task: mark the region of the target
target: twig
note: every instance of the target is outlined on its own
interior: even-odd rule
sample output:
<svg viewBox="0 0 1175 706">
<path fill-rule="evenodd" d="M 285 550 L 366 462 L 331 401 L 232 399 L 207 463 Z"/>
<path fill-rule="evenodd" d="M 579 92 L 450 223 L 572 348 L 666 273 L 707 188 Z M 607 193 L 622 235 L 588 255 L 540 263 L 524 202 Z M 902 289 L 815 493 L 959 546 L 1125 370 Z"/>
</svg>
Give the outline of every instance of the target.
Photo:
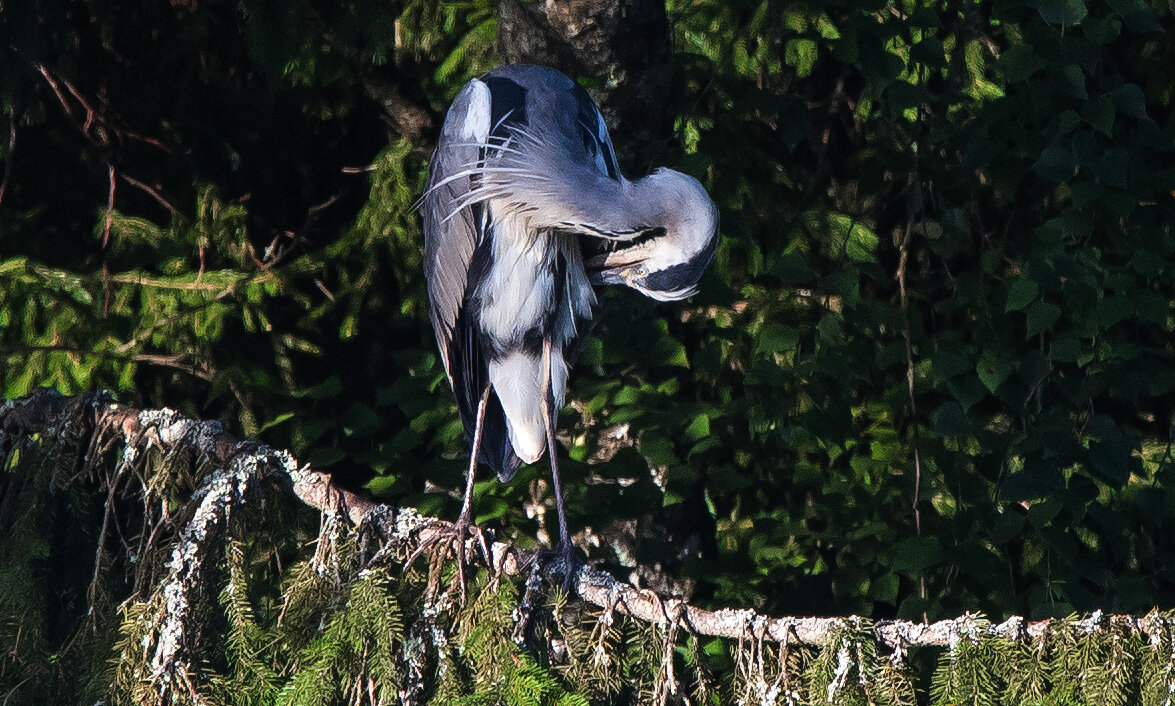
<svg viewBox="0 0 1175 706">
<path fill-rule="evenodd" d="M 207 362 L 202 366 L 183 362 L 181 356 L 175 355 L 141 354 L 137 354 L 133 358 L 136 362 L 176 369 L 203 380 L 210 382 L 215 379 L 216 371 L 208 366 Z"/>
<path fill-rule="evenodd" d="M 181 356 L 157 354 L 132 354 L 125 352 L 135 346 L 123 347 L 115 351 L 97 351 L 58 344 L 46 345 L 29 345 L 21 344 L 0 346 L 0 353 L 12 353 L 16 352 L 31 353 L 61 353 L 79 356 L 86 356 L 118 361 L 131 361 L 171 368 L 185 372 L 195 377 L 208 381 L 214 380 L 217 372 L 206 363 L 199 365 L 183 362 Z"/>
<path fill-rule="evenodd" d="M 105 249 L 108 245 L 112 228 L 115 199 L 116 186 L 115 169 L 112 163 L 108 163 L 108 181 L 109 185 L 107 206 L 104 221 L 102 248 Z"/>
<path fill-rule="evenodd" d="M 100 111 L 94 108 L 82 93 L 68 80 L 59 76 L 55 78 L 44 65 L 38 65 L 37 69 L 51 87 L 67 115 L 76 123 L 77 119 L 69 102 L 61 89 L 62 84 L 70 95 L 86 112 L 85 122 L 77 126 L 92 143 L 97 144 L 89 134 L 90 128 L 96 122 L 119 138 L 137 141 L 153 146 L 167 154 L 172 154 L 170 150 L 159 140 L 125 128 L 116 126 Z"/>
<path fill-rule="evenodd" d="M 123 173 L 119 175 L 127 183 L 145 192 L 165 208 L 172 214 L 178 217 L 183 217 L 182 212 L 168 201 L 154 188 Z"/>
<path fill-rule="evenodd" d="M 4 162 L 5 164 L 2 178 L 0 178 L 0 204 L 2 204 L 9 184 L 12 172 L 13 156 L 16 144 L 16 132 L 17 117 L 14 112 L 9 114 L 10 126 L 7 153 Z"/>
<path fill-rule="evenodd" d="M 920 455 L 920 438 L 916 399 L 914 386 L 915 378 L 915 370 L 909 309 L 909 303 L 906 279 L 911 233 L 911 226 L 908 221 L 899 246 L 900 251 L 898 268 L 896 277 L 899 285 L 901 314 L 903 326 L 902 333 L 904 341 L 907 366 L 906 372 L 908 399 L 912 424 L 914 467 L 914 488 L 912 504 L 916 533 L 920 536 L 922 532 L 920 505 L 920 498 L 922 467 Z M 925 601 L 927 594 L 925 576 L 919 574 L 919 596 Z M 924 612 L 924 623 L 928 618 Z"/>
</svg>

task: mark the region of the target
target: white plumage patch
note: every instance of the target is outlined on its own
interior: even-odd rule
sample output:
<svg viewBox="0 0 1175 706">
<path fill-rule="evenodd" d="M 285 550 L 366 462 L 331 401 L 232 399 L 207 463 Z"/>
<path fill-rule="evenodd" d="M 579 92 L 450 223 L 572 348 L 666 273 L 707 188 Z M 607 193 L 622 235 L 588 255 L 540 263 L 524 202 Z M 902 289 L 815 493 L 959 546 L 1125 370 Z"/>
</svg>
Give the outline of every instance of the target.
<svg viewBox="0 0 1175 706">
<path fill-rule="evenodd" d="M 529 233 L 519 216 L 513 214 L 500 217 L 494 208 L 494 236 L 492 248 L 493 266 L 480 286 L 482 301 L 480 324 L 484 331 L 501 340 L 509 340 L 542 322 L 548 312 L 554 286 L 554 278 L 549 265 L 551 259 L 548 255 L 552 245 L 549 233 Z"/>
<path fill-rule="evenodd" d="M 546 433 L 541 410 L 541 386 L 542 374 L 541 357 L 522 352 L 514 352 L 489 364 L 489 378 L 500 401 L 506 417 L 509 437 L 515 453 L 526 463 L 533 463 L 541 457 L 546 447 Z"/>
<path fill-rule="evenodd" d="M 461 125 L 461 137 L 475 143 L 481 144 L 487 141 L 491 129 L 492 101 L 490 89 L 486 84 L 474 78 L 469 83 L 469 103 Z"/>
</svg>

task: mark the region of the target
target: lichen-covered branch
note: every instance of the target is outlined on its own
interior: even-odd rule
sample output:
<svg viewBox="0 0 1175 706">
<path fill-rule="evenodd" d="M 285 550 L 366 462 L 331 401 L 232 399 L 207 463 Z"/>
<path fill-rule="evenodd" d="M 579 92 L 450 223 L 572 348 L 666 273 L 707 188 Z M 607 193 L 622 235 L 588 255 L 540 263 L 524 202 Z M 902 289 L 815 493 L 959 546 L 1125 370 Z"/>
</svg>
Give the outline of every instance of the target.
<svg viewBox="0 0 1175 706">
<path fill-rule="evenodd" d="M 123 666 L 125 680 L 142 685 L 139 701 L 205 703 L 211 685 L 199 677 L 209 593 L 228 580 L 221 602 L 238 631 L 238 655 L 269 682 L 282 678 L 280 667 L 256 660 L 259 629 L 241 577 L 248 571 L 243 550 L 225 551 L 244 534 L 242 518 L 270 493 L 285 494 L 322 513 L 316 553 L 284 590 L 278 622 L 305 623 L 325 641 L 331 635 L 348 644 L 381 622 L 400 630 L 401 606 L 384 588 L 401 569 L 403 559 L 451 524 L 410 510 L 381 504 L 331 484 L 329 476 L 298 463 L 289 453 L 232 437 L 216 422 L 195 421 L 171 410 L 139 410 L 117 404 L 100 394 L 68 398 L 45 390 L 0 405 L 0 457 L 6 465 L 30 438 L 55 440 L 51 485 L 63 487 L 106 462 L 112 463 L 100 496 L 105 498 L 89 600 L 93 602 L 101 568 L 110 562 L 107 540 L 121 530 L 113 499 L 131 474 L 140 479 L 143 525 L 127 563 L 137 574 L 125 610 L 131 615 L 118 650 L 142 650 L 138 666 Z M 975 614 L 929 624 L 848 617 L 773 617 L 742 609 L 710 610 L 626 584 L 601 571 L 580 566 L 569 585 L 585 603 L 587 632 L 578 633 L 568 606 L 558 603 L 554 614 L 566 624 L 543 642 L 560 647 L 569 669 L 595 668 L 608 689 L 615 689 L 614 659 L 619 615 L 637 620 L 654 637 L 644 651 L 652 675 L 648 689 L 658 703 L 678 699 L 684 682 L 676 649 L 685 634 L 696 653 L 699 638 L 727 638 L 734 647 L 743 699 L 771 703 L 795 702 L 794 665 L 805 663 L 806 689 L 834 693 L 860 688 L 886 703 L 905 703 L 913 692 L 903 667 L 906 653 L 918 647 L 947 647 L 935 681 L 946 694 L 957 684 L 1002 680 L 1009 692 L 1032 694 L 1058 679 L 1056 668 L 1073 654 L 1074 674 L 1105 674 L 1104 684 L 1126 669 L 1150 669 L 1151 682 L 1175 685 L 1169 659 L 1175 646 L 1172 617 L 1157 612 L 1142 617 L 1096 613 L 1080 618 L 1031 622 L 1015 616 L 996 624 Z M 429 589 L 396 657 L 373 635 L 352 659 L 365 665 L 366 680 L 346 688 L 396 695 L 405 704 L 423 699 L 429 663 L 445 675 L 451 647 L 438 619 L 453 607 L 448 596 Z M 545 604 L 536 591 L 541 584 L 560 585 L 568 567 L 498 541 L 483 551 L 468 541 L 466 561 L 487 571 L 482 577 L 496 586 L 502 577 L 525 576 L 525 593 L 494 592 L 511 596 L 514 628 L 500 631 L 521 645 L 537 627 L 530 624 L 532 612 Z M 309 645 L 301 672 L 285 688 L 332 668 L 338 652 L 314 653 Z M 1002 649 L 1001 665 L 1019 661 L 1049 677 L 1010 677 L 984 660 Z M 0 473 L 0 539 L 7 533 L 16 491 Z M 190 495 L 176 508 L 169 498 L 184 471 L 192 468 Z M 701 665 L 694 663 L 696 690 L 709 689 Z M 149 550 L 170 552 L 152 574 Z M 323 605 L 339 607 L 327 623 L 320 613 Z M 1097 655 L 1102 672 L 1090 671 L 1090 655 Z M 439 555 L 433 562 L 432 576 L 439 575 Z"/>
<path fill-rule="evenodd" d="M 217 525 L 227 521 L 233 506 L 243 500 L 250 482 L 278 476 L 301 501 L 329 515 L 341 516 L 356 526 L 367 522 L 387 529 L 389 541 L 414 544 L 451 525 L 446 521 L 422 516 L 414 510 L 384 505 L 332 484 L 328 475 L 300 464 L 287 453 L 231 437 L 218 422 L 195 421 L 170 410 L 136 410 L 100 398 L 66 398 L 46 390 L 25 398 L 7 402 L 0 409 L 0 445 L 6 436 L 38 432 L 62 423 L 63 412 L 78 413 L 85 404 L 103 427 L 118 427 L 128 443 L 128 461 L 155 446 L 169 453 L 180 448 L 208 456 L 208 461 L 225 469 L 212 475 L 200 491 L 200 507 L 184 531 L 182 544 L 173 553 L 169 586 L 174 586 L 168 612 L 182 613 L 182 586 L 190 582 L 192 559 Z M 772 617 L 744 609 L 709 610 L 621 582 L 610 575 L 584 566 L 577 572 L 573 586 L 579 596 L 592 604 L 668 628 L 681 626 L 697 634 L 735 639 L 762 638 L 775 642 L 815 645 L 829 644 L 841 631 L 870 625 L 882 645 L 896 650 L 920 646 L 947 646 L 982 635 L 1035 638 L 1047 632 L 1052 621 L 1029 622 L 1016 615 L 997 625 L 970 615 L 928 624 L 897 620 L 871 622 L 859 617 Z M 1107 630 L 1143 636 L 1167 627 L 1157 617 L 1111 616 L 1098 612 L 1079 623 L 1087 630 Z M 536 560 L 536 554 L 501 542 L 492 543 L 489 568 L 509 576 L 525 575 Z M 177 623 L 163 637 L 155 661 L 162 665 L 175 658 L 174 633 L 183 632 Z M 475 565 L 482 561 L 470 546 L 468 561 Z"/>
</svg>

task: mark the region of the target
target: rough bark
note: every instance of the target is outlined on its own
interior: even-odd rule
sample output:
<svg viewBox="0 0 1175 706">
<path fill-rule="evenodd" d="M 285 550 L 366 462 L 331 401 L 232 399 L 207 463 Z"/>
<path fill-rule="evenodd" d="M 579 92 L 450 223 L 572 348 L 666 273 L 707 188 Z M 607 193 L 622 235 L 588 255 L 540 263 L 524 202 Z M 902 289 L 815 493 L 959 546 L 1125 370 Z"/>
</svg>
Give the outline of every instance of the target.
<svg viewBox="0 0 1175 706">
<path fill-rule="evenodd" d="M 589 79 L 589 87 L 618 143 L 624 146 L 617 155 L 629 175 L 641 176 L 652 168 L 672 135 L 670 44 L 669 26 L 664 3 L 653 0 L 501 0 L 499 7 L 498 51 L 503 62 L 547 65 L 578 79 Z"/>
</svg>

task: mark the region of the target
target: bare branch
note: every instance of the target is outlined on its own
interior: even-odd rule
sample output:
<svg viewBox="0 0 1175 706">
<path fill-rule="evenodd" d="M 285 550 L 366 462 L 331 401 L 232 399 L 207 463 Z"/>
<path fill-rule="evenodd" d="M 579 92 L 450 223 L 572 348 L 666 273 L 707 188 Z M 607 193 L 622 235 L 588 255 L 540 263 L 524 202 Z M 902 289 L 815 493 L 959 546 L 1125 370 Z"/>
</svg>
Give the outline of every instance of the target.
<svg viewBox="0 0 1175 706">
<path fill-rule="evenodd" d="M 161 195 L 156 189 L 123 173 L 119 175 L 127 183 L 145 192 L 171 213 L 176 216 L 183 217 L 182 212 Z"/>
</svg>

